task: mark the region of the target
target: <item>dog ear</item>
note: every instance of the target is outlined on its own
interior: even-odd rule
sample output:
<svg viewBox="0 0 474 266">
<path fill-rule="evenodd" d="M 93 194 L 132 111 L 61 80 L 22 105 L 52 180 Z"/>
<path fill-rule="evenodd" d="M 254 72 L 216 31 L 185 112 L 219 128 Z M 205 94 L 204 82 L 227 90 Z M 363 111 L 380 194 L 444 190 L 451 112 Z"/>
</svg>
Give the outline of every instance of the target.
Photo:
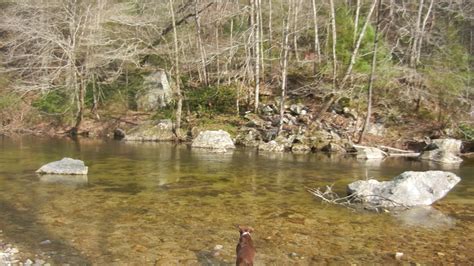
<svg viewBox="0 0 474 266">
<path fill-rule="evenodd" d="M 248 232 L 251 233 L 255 230 L 253 228 L 249 226 L 248 228 Z"/>
<path fill-rule="evenodd" d="M 241 225 L 236 225 L 236 226 L 240 233 L 243 233 L 243 229 Z"/>
</svg>

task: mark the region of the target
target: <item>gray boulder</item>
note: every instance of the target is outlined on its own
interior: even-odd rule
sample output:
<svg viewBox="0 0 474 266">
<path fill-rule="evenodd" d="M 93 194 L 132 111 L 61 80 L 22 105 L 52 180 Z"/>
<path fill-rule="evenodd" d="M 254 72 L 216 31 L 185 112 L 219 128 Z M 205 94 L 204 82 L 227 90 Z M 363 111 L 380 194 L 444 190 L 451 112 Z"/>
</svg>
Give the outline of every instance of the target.
<svg viewBox="0 0 474 266">
<path fill-rule="evenodd" d="M 171 102 L 172 96 L 172 91 L 166 75 L 165 71 L 159 70 L 148 75 L 144 77 L 143 88 L 136 94 L 137 109 L 141 111 L 155 111 L 166 106 Z"/>
<path fill-rule="evenodd" d="M 423 160 L 428 160 L 440 163 L 449 164 L 458 164 L 462 162 L 462 159 L 458 156 L 461 150 L 462 141 L 454 139 L 434 139 L 431 144 L 427 146 L 421 154 L 419 158 Z"/>
<path fill-rule="evenodd" d="M 386 153 L 379 149 L 374 147 L 368 147 L 356 145 L 352 146 L 355 148 L 357 152 L 357 156 L 355 156 L 359 159 L 381 159 L 385 158 L 386 154 Z"/>
<path fill-rule="evenodd" d="M 291 147 L 291 151 L 294 153 L 299 154 L 303 154 L 311 152 L 311 147 L 305 144 L 301 143 L 296 143 Z"/>
<path fill-rule="evenodd" d="M 173 124 L 171 120 L 165 119 L 166 120 L 161 120 L 157 122 L 151 122 L 145 123 L 134 128 L 129 131 L 123 139 L 126 141 L 171 141 L 175 140 L 175 135 L 173 131 Z"/>
<path fill-rule="evenodd" d="M 242 128 L 236 138 L 236 144 L 245 146 L 246 147 L 256 147 L 260 144 L 261 135 L 257 129 L 253 128 Z"/>
<path fill-rule="evenodd" d="M 402 206 L 407 207 L 423 205 L 430 205 L 434 202 L 444 197 L 461 179 L 456 175 L 452 173 L 443 171 L 429 171 L 423 172 L 407 171 L 396 177 L 391 181 L 386 181 L 380 182 L 374 179 L 366 180 L 359 180 L 348 185 L 348 193 L 356 195 L 356 199 L 372 206 L 389 207 L 398 207 Z"/>
<path fill-rule="evenodd" d="M 59 161 L 52 162 L 44 165 L 35 172 L 41 174 L 50 174 L 71 175 L 87 175 L 88 171 L 88 167 L 84 163 L 83 161 L 70 158 L 66 157 Z"/>
<path fill-rule="evenodd" d="M 219 130 L 217 131 L 204 131 L 200 132 L 198 136 L 194 139 L 191 146 L 194 148 L 199 148 L 214 149 L 221 150 L 230 149 L 234 149 L 235 147 L 230 135 L 227 131 Z"/>
<path fill-rule="evenodd" d="M 322 148 L 322 151 L 332 153 L 346 153 L 346 151 L 341 145 L 334 143 L 330 143 L 328 144 Z"/>
<path fill-rule="evenodd" d="M 285 145 L 283 144 L 279 144 L 277 141 L 273 140 L 266 143 L 262 143 L 258 146 L 258 150 L 260 151 L 279 152 L 284 152 L 285 150 Z"/>
<path fill-rule="evenodd" d="M 386 129 L 383 124 L 379 123 L 371 123 L 369 127 L 367 133 L 368 133 L 375 136 L 379 136 L 383 137 L 386 133 Z"/>
</svg>

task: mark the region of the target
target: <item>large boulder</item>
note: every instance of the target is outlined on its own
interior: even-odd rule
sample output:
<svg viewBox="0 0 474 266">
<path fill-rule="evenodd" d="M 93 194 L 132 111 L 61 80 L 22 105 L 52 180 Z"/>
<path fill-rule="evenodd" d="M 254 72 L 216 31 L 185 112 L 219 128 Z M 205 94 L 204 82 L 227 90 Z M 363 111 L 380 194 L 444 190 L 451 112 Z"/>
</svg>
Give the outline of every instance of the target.
<svg viewBox="0 0 474 266">
<path fill-rule="evenodd" d="M 236 138 L 236 144 L 245 146 L 246 147 L 256 147 L 258 146 L 260 142 L 261 136 L 260 132 L 256 129 L 254 128 L 249 128 L 243 127 L 245 128 L 241 128 L 239 133 Z"/>
<path fill-rule="evenodd" d="M 224 149 L 234 149 L 235 147 L 234 143 L 231 138 L 230 134 L 228 132 L 221 130 L 215 131 L 211 131 L 207 130 L 209 131 L 204 131 L 200 132 L 198 136 L 194 139 L 191 146 L 194 148 L 199 148 L 216 149 L 220 150 Z"/>
<path fill-rule="evenodd" d="M 334 143 L 329 143 L 321 149 L 322 151 L 332 153 L 346 153 L 346 150 L 341 145 Z"/>
<path fill-rule="evenodd" d="M 137 92 L 136 99 L 137 105 L 137 109 L 141 111 L 155 111 L 166 106 L 171 102 L 172 96 L 172 91 L 166 75 L 165 71 L 159 70 L 144 77 L 143 88 Z"/>
<path fill-rule="evenodd" d="M 386 153 L 379 149 L 374 147 L 369 147 L 354 145 L 353 147 L 356 149 L 357 153 L 356 157 L 359 159 L 381 159 L 385 158 L 386 154 Z"/>
<path fill-rule="evenodd" d="M 407 207 L 423 205 L 429 205 L 445 196 L 461 179 L 456 175 L 452 173 L 443 171 L 429 171 L 423 172 L 407 171 L 396 177 L 391 181 L 386 181 L 380 182 L 374 179 L 366 180 L 359 180 L 348 185 L 348 193 L 353 195 L 359 200 L 372 206 L 389 207 Z"/>
<path fill-rule="evenodd" d="M 65 157 L 61 160 L 52 162 L 44 165 L 35 172 L 41 174 L 50 174 L 71 175 L 87 175 L 88 171 L 88 167 L 84 163 L 83 161 Z"/>
<path fill-rule="evenodd" d="M 421 154 L 420 159 L 424 160 L 428 160 L 440 163 L 451 164 L 458 164 L 462 162 L 462 159 L 458 156 L 461 150 L 462 141 L 453 139 L 434 139 L 431 144 L 427 146 Z"/>
<path fill-rule="evenodd" d="M 127 133 L 123 139 L 126 141 L 171 141 L 175 140 L 175 135 L 173 131 L 173 124 L 171 120 L 165 119 L 166 120 L 161 120 L 157 122 L 148 122 L 138 126 L 132 129 Z"/>
</svg>

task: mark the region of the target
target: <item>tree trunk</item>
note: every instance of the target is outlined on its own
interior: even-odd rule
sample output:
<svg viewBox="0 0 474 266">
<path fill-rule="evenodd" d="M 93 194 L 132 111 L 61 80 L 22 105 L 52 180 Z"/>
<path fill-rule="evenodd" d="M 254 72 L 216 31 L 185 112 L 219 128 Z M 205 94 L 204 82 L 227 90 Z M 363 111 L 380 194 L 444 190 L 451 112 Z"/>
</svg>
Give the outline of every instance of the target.
<svg viewBox="0 0 474 266">
<path fill-rule="evenodd" d="M 321 55 L 319 39 L 318 24 L 317 8 L 316 4 L 316 0 L 312 0 L 313 21 L 314 33 L 314 51 L 316 55 L 316 58 L 314 59 L 313 72 L 315 75 L 317 72 L 317 65 L 320 64 L 321 60 Z"/>
<path fill-rule="evenodd" d="M 355 63 L 358 52 L 366 31 L 366 29 L 370 21 L 370 19 L 374 10 L 378 0 L 374 0 L 371 6 L 365 22 L 357 39 L 353 52 L 351 56 L 350 61 L 343 79 L 342 78 L 341 86 L 344 86 L 345 83 L 350 76 L 352 71 L 353 66 Z"/>
<path fill-rule="evenodd" d="M 420 27 L 422 14 L 423 10 L 424 0 L 420 0 L 419 5 L 417 18 L 413 34 L 410 57 L 409 63 L 411 67 L 415 68 L 416 66 L 416 61 L 418 49 L 417 47 L 418 43 L 418 40 L 420 36 Z"/>
<path fill-rule="evenodd" d="M 354 27 L 353 40 L 353 44 L 355 50 L 355 46 L 357 38 L 358 29 L 359 19 L 360 9 L 361 5 L 360 0 L 357 0 L 356 3 L 356 10 L 354 22 Z"/>
<path fill-rule="evenodd" d="M 378 1 L 377 14 L 377 18 L 375 32 L 373 48 L 373 54 L 372 61 L 371 70 L 368 87 L 368 99 L 367 114 L 365 122 L 362 130 L 358 140 L 358 143 L 362 143 L 365 134 L 368 128 L 370 128 L 370 120 L 372 109 L 372 98 L 374 78 L 376 69 L 377 58 L 377 54 L 378 42 L 379 38 L 378 34 L 380 22 L 380 18 L 381 2 L 383 0 L 377 0 Z"/>
<path fill-rule="evenodd" d="M 426 14 L 423 21 L 419 38 L 419 42 L 417 46 L 418 52 L 417 50 L 416 57 L 416 63 L 417 65 L 420 61 L 421 52 L 424 34 L 425 32 L 426 25 L 433 7 L 434 0 L 430 0 L 430 3 Z"/>
<path fill-rule="evenodd" d="M 336 45 L 337 41 L 336 28 L 336 24 L 335 11 L 334 2 L 333 0 L 329 0 L 330 6 L 331 23 L 332 33 L 332 50 L 333 80 L 333 93 L 335 93 L 337 87 L 336 83 L 337 75 L 337 66 Z"/>
<path fill-rule="evenodd" d="M 287 79 L 287 67 L 288 63 L 289 43 L 289 35 L 290 21 L 292 10 L 292 0 L 290 0 L 289 3 L 288 12 L 285 23 L 284 36 L 283 48 L 282 69 L 282 81 L 281 88 L 280 111 L 280 121 L 279 125 L 278 134 L 280 134 L 282 130 L 283 126 L 283 121 L 285 106 L 286 91 Z"/>
<path fill-rule="evenodd" d="M 300 62 L 300 60 L 298 48 L 298 22 L 299 8 L 301 4 L 301 0 L 294 0 L 294 5 L 295 5 L 293 14 L 294 18 L 293 25 L 293 45 L 295 57 L 297 62 Z"/>
<path fill-rule="evenodd" d="M 180 75 L 179 52 L 178 37 L 177 35 L 175 15 L 173 4 L 174 0 L 169 0 L 169 7 L 171 15 L 173 28 L 174 49 L 175 61 L 175 71 L 176 89 L 176 93 L 178 100 L 176 110 L 176 124 L 174 130 L 176 135 L 179 140 L 182 139 L 181 132 L 181 127 L 182 105 L 182 97 L 180 83 Z"/>
<path fill-rule="evenodd" d="M 254 44 L 255 58 L 255 79 L 254 112 L 258 113 L 259 102 L 260 84 L 260 30 L 259 23 L 260 25 L 259 14 L 259 0 L 253 0 L 254 4 L 253 12 L 254 18 L 254 28 L 255 40 Z"/>
<path fill-rule="evenodd" d="M 196 0 L 194 1 L 195 15 L 195 21 L 197 34 L 198 44 L 198 48 L 200 53 L 202 73 L 202 78 L 201 82 L 202 82 L 207 86 L 209 83 L 206 60 L 206 53 L 203 44 L 201 35 L 202 33 L 200 19 L 200 15 L 198 11 L 198 1 L 200 0 Z"/>
<path fill-rule="evenodd" d="M 269 60 L 270 76 L 272 73 L 272 55 L 273 37 L 272 18 L 273 13 L 272 6 L 272 0 L 269 0 L 268 4 L 269 10 L 269 17 L 268 28 L 269 26 L 268 33 L 268 37 L 269 39 L 268 44 L 269 42 L 268 55 Z"/>
</svg>

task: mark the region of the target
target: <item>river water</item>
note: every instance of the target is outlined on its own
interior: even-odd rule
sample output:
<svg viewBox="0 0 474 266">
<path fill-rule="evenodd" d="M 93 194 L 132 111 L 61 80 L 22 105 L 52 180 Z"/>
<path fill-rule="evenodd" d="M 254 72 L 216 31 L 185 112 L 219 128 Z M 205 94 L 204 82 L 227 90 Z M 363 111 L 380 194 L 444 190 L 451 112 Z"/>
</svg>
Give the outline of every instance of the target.
<svg viewBox="0 0 474 266">
<path fill-rule="evenodd" d="M 189 146 L 164 143 L 127 143 L 114 141 L 53 139 L 27 137 L 9 138 L 0 136 L 0 227 L 7 242 L 14 243 L 29 259 L 39 255 L 54 263 L 86 264 L 179 265 L 225 265 L 235 263 L 235 246 L 238 240 L 237 224 L 252 226 L 256 231 L 252 234 L 257 251 L 256 265 L 301 265 L 331 263 L 396 263 L 395 252 L 403 252 L 402 262 L 423 263 L 472 263 L 474 256 L 474 160 L 465 160 L 459 168 L 444 169 L 455 173 L 463 179 L 446 197 L 435 204 L 432 209 L 421 215 L 406 213 L 381 213 L 357 212 L 338 206 L 324 204 L 306 191 L 306 187 L 322 187 L 333 184 L 333 190 L 343 195 L 347 183 L 368 177 L 387 180 L 407 170 L 442 169 L 438 166 L 407 159 L 388 159 L 381 162 L 360 161 L 350 157 L 315 154 L 304 155 L 259 153 L 252 149 L 239 149 L 227 154 L 217 154 L 199 150 L 191 150 Z M 84 160 L 89 169 L 88 177 L 39 177 L 34 173 L 42 164 L 68 157 Z M 222 245 L 222 249 L 214 252 L 215 245 Z"/>
</svg>

